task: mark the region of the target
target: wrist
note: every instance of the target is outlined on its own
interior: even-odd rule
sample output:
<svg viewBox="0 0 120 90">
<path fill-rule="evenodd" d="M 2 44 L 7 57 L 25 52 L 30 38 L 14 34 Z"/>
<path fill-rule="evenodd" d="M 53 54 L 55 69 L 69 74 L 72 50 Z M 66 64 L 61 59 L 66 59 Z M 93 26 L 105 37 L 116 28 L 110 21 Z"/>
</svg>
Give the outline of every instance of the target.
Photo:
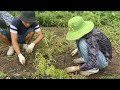
<svg viewBox="0 0 120 90">
<path fill-rule="evenodd" d="M 22 53 L 18 54 L 18 57 L 24 56 L 21 54 Z"/>
<path fill-rule="evenodd" d="M 35 43 L 32 42 L 31 44 L 34 46 L 35 46 Z"/>
</svg>

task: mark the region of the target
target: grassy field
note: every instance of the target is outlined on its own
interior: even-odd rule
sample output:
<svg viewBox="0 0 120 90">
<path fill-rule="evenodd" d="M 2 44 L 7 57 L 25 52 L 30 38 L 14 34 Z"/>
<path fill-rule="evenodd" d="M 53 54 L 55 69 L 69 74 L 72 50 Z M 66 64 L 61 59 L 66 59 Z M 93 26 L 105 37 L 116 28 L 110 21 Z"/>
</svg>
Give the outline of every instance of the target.
<svg viewBox="0 0 120 90">
<path fill-rule="evenodd" d="M 79 15 L 84 17 L 83 18 L 86 20 L 90 20 L 94 22 L 96 27 L 106 34 L 105 35 L 110 39 L 110 40 L 112 44 L 114 52 L 113 51 L 113 62 L 117 63 L 119 65 L 115 65 L 117 68 L 118 69 L 120 64 L 119 60 L 120 56 L 120 21 L 119 23 L 120 17 L 120 12 L 118 11 L 91 11 L 93 12 L 87 11 L 79 11 L 81 12 L 75 11 L 70 12 L 68 11 L 46 11 L 42 12 L 38 11 L 36 12 L 37 20 L 39 21 L 41 28 L 42 31 L 45 37 L 36 49 L 33 55 L 34 57 L 29 56 L 29 59 L 32 61 L 28 61 L 30 65 L 30 68 L 29 65 L 25 68 L 30 69 L 34 68 L 33 70 L 29 71 L 24 71 L 26 70 L 24 67 L 20 66 L 25 69 L 21 69 L 21 68 L 17 71 L 12 71 L 9 74 L 8 71 L 10 69 L 5 69 L 2 67 L 2 63 L 6 63 L 1 61 L 1 65 L 0 68 L 1 72 L 0 74 L 0 78 L 4 78 L 7 76 L 12 75 L 13 77 L 13 73 L 18 73 L 24 78 L 29 78 L 30 74 L 32 78 L 40 79 L 39 78 L 44 79 L 42 78 L 51 79 L 85 79 L 89 77 L 80 76 L 79 72 L 75 73 L 68 74 L 64 71 L 65 67 L 73 65 L 72 60 L 79 56 L 73 57 L 71 57 L 70 53 L 76 46 L 73 40 L 72 42 L 66 40 L 65 37 L 68 30 L 67 25 L 68 21 L 71 17 Z M 112 74 L 110 75 L 116 75 L 120 74 L 116 69 L 113 69 L 114 65 L 113 65 L 106 71 L 111 70 Z M 19 14 L 19 12 L 13 11 L 9 12 L 14 16 L 18 16 Z M 14 60 L 11 57 L 11 62 L 14 61 L 14 64 L 16 63 L 14 56 L 13 55 Z M 98 74 L 99 77 L 106 75 L 105 73 L 101 74 Z M 116 73 L 112 72 L 112 71 L 116 70 L 118 72 Z M 17 69 L 18 69 L 18 66 L 13 67 Z M 1 58 L 4 60 L 8 60 L 5 58 Z M 6 61 L 8 65 L 9 62 Z M 36 35 L 33 37 L 36 38 Z M 3 52 L 4 54 L 7 52 Z M 11 68 L 12 66 L 8 67 Z M 115 58 L 116 61 L 114 61 Z M 17 72 L 19 71 L 20 69 L 20 72 Z M 26 57 L 28 56 L 27 54 Z M 92 76 L 95 77 L 97 76 Z M 1 56 L 2 57 L 2 53 Z"/>
</svg>

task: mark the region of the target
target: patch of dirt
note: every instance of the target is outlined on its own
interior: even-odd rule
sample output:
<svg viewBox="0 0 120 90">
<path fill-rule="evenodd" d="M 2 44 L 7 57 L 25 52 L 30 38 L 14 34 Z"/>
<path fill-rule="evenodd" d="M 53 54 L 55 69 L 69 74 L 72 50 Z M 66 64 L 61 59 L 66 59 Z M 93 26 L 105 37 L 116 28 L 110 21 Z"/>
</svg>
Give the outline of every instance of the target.
<svg viewBox="0 0 120 90">
<path fill-rule="evenodd" d="M 35 67 L 34 63 L 35 57 L 34 52 L 31 54 L 26 54 L 23 50 L 22 53 L 24 55 L 26 59 L 26 65 L 21 65 L 19 61 L 18 62 L 18 58 L 16 54 L 14 54 L 14 55 L 9 57 L 7 56 L 8 46 L 4 45 L 3 44 L 0 48 L 0 71 L 4 71 L 2 72 L 7 73 L 7 76 L 11 78 L 31 78 L 33 73 L 35 72 Z"/>
</svg>

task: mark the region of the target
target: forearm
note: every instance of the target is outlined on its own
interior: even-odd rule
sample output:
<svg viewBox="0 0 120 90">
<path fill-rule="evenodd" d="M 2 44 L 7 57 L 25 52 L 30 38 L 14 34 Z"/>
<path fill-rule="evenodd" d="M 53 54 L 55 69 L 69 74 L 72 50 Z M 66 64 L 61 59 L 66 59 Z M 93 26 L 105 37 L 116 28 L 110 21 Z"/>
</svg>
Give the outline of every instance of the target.
<svg viewBox="0 0 120 90">
<path fill-rule="evenodd" d="M 38 44 L 43 38 L 43 35 L 39 35 L 41 36 L 37 36 L 39 37 L 34 41 L 33 42 L 34 44 Z"/>
<path fill-rule="evenodd" d="M 15 51 L 17 54 L 18 56 L 21 52 L 20 51 L 19 45 L 17 41 L 13 41 L 15 42 L 12 42 L 13 47 Z"/>
</svg>

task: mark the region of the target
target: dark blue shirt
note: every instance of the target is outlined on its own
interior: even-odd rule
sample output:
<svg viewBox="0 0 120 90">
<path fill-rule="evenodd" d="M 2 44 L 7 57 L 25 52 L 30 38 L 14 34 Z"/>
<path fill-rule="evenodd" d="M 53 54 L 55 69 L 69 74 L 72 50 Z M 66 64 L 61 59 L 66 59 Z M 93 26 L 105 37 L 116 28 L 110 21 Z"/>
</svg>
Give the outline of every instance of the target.
<svg viewBox="0 0 120 90">
<path fill-rule="evenodd" d="M 29 26 L 31 27 L 25 27 L 22 22 L 19 18 L 17 18 L 13 19 L 13 21 L 11 23 L 10 28 L 10 32 L 20 34 L 18 35 L 23 35 L 24 34 L 30 29 L 32 29 L 36 32 L 40 31 L 40 27 L 38 23 L 36 22 L 33 23 Z"/>
</svg>

